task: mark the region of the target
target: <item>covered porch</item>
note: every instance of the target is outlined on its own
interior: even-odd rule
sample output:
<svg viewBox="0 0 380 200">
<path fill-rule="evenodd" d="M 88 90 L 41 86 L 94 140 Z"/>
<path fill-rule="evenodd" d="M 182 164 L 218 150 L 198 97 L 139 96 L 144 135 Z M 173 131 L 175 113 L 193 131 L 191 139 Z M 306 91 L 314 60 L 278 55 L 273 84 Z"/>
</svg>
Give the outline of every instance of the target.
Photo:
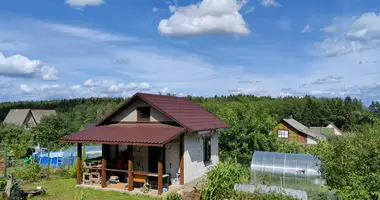
<svg viewBox="0 0 380 200">
<path fill-rule="evenodd" d="M 77 144 L 77 185 L 81 187 L 88 187 L 96 189 L 127 191 L 133 193 L 147 193 L 146 189 L 149 183 L 150 187 L 149 193 L 153 192 L 159 195 L 168 190 L 171 185 L 184 185 L 184 162 L 183 158 L 184 150 L 184 134 L 185 130 L 181 127 L 162 124 L 114 124 L 90 128 L 63 138 L 60 141 L 69 142 L 73 142 Z M 83 144 L 96 144 L 102 144 L 102 155 L 100 159 L 90 160 L 83 160 L 82 154 Z"/>
</svg>

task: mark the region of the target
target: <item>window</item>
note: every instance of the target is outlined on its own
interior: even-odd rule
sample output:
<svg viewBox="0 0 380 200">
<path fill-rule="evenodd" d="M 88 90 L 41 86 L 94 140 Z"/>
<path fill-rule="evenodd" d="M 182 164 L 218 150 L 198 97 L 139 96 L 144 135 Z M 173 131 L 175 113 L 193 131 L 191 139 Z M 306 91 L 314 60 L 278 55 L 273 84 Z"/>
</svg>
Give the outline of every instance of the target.
<svg viewBox="0 0 380 200">
<path fill-rule="evenodd" d="M 289 134 L 288 130 L 278 130 L 278 137 L 281 138 L 288 138 L 288 132 Z"/>
<path fill-rule="evenodd" d="M 150 121 L 150 107 L 138 107 L 137 110 L 137 121 L 142 121 L 146 122 Z"/>
<path fill-rule="evenodd" d="M 203 143 L 204 157 L 204 162 L 209 162 L 211 159 L 211 137 L 207 137 L 203 139 Z"/>
</svg>

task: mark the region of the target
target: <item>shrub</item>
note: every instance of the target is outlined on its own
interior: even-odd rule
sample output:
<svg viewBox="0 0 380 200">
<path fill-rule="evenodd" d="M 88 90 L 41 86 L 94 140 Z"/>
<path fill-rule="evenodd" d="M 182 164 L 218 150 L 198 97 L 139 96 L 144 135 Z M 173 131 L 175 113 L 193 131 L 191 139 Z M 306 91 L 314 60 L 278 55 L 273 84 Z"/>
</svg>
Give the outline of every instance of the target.
<svg viewBox="0 0 380 200">
<path fill-rule="evenodd" d="M 337 191 L 328 189 L 326 188 L 320 188 L 318 189 L 309 190 L 307 191 L 308 197 L 308 199 L 315 200 L 341 200 L 344 198 L 338 194 Z"/>
<path fill-rule="evenodd" d="M 249 200 L 253 199 L 258 200 L 296 200 L 294 197 L 285 195 L 284 194 L 266 193 L 261 193 L 253 192 L 255 193 L 239 192 L 235 192 L 233 196 L 232 197 L 233 200 Z"/>
<path fill-rule="evenodd" d="M 73 165 L 69 166 L 68 173 L 69 173 L 69 177 L 72 178 L 76 178 L 77 176 L 77 171 L 76 166 L 77 168 L 77 163 L 75 160 L 75 163 Z"/>
<path fill-rule="evenodd" d="M 1 178 L 0 181 L 0 191 L 4 191 L 5 187 L 6 187 L 7 181 L 5 178 Z"/>
<path fill-rule="evenodd" d="M 53 175 L 57 177 L 64 178 L 71 178 L 70 175 L 69 168 L 65 167 L 61 167 L 55 170 L 54 171 Z"/>
<path fill-rule="evenodd" d="M 167 195 L 162 199 L 167 200 L 181 200 L 182 198 L 181 194 L 175 193 L 171 193 Z"/>
<path fill-rule="evenodd" d="M 207 173 L 206 178 L 203 182 L 201 191 L 202 199 L 212 200 L 213 199 L 218 200 L 227 198 L 231 198 L 235 193 L 234 188 L 235 183 L 241 183 L 248 182 L 249 174 L 249 167 L 244 167 L 236 163 L 230 162 L 223 162 L 211 168 L 211 170 Z"/>
<path fill-rule="evenodd" d="M 32 163 L 18 167 L 16 167 L 14 171 L 14 175 L 17 177 L 15 178 L 19 180 L 22 182 L 33 182 L 40 179 L 41 177 L 41 168 L 36 162 L 32 162 Z"/>
<path fill-rule="evenodd" d="M 87 190 L 82 190 L 78 191 L 75 193 L 74 200 L 84 200 L 88 199 L 89 193 Z"/>
</svg>

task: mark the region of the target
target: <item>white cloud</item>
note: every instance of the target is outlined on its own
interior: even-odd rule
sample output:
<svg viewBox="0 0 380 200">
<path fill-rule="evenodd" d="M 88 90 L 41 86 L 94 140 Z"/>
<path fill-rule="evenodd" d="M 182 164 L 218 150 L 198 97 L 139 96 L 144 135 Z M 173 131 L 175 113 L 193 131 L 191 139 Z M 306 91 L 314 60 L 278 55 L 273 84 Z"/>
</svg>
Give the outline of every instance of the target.
<svg viewBox="0 0 380 200">
<path fill-rule="evenodd" d="M 136 39 L 136 38 L 127 36 L 110 33 L 104 32 L 99 30 L 76 26 L 64 24 L 52 23 L 41 23 L 42 26 L 46 27 L 58 32 L 72 35 L 73 36 L 85 38 L 93 40 L 102 41 L 132 41 Z"/>
<path fill-rule="evenodd" d="M 249 8 L 244 11 L 244 14 L 248 14 L 254 11 L 255 9 L 255 7 L 254 6 L 250 6 Z"/>
<path fill-rule="evenodd" d="M 156 7 L 155 7 L 153 8 L 152 9 L 153 12 L 158 12 L 160 9 Z"/>
<path fill-rule="evenodd" d="M 219 33 L 224 33 L 246 35 L 250 32 L 245 21 L 239 11 L 244 5 L 244 1 L 232 0 L 203 0 L 201 3 L 193 4 L 183 7 L 178 7 L 170 6 L 169 8 L 173 15 L 168 19 L 161 20 L 158 26 L 158 29 L 161 34 L 171 36 L 178 36 L 195 35 Z"/>
<path fill-rule="evenodd" d="M 366 13 L 364 14 L 353 23 L 350 30 L 347 35 L 347 38 L 351 40 L 369 41 L 370 40 L 380 40 L 380 14 L 375 14 L 377 13 L 369 12 L 371 13 Z"/>
<path fill-rule="evenodd" d="M 311 84 L 316 85 L 326 84 L 339 83 L 342 81 L 343 77 L 341 76 L 335 76 L 329 75 L 329 76 L 321 78 L 319 78 L 311 83 Z"/>
<path fill-rule="evenodd" d="M 322 31 L 326 33 L 335 33 L 337 29 L 337 26 L 334 24 L 330 24 L 332 25 L 329 25 L 323 28 Z"/>
<path fill-rule="evenodd" d="M 52 67 L 49 67 L 45 66 L 41 68 L 41 73 L 43 81 L 44 80 L 56 80 L 60 79 L 58 77 L 58 71 L 56 68 Z"/>
<path fill-rule="evenodd" d="M 32 60 L 22 55 L 17 54 L 12 56 L 6 57 L 0 52 L 0 75 L 11 77 L 21 77 L 28 78 L 39 77 L 43 80 L 58 80 L 58 70 L 53 67 L 44 66 L 40 60 Z"/>
<path fill-rule="evenodd" d="M 91 79 L 89 79 L 85 81 L 84 84 L 85 87 L 92 87 L 96 85 L 94 81 Z"/>
<path fill-rule="evenodd" d="M 102 4 L 105 2 L 102 0 L 66 0 L 65 3 L 73 7 L 80 8 L 82 8 L 88 6 L 97 6 Z"/>
<path fill-rule="evenodd" d="M 21 84 L 20 86 L 20 90 L 24 93 L 29 94 L 33 92 L 33 88 L 32 88 L 25 84 Z"/>
<path fill-rule="evenodd" d="M 308 24 L 306 25 L 305 26 L 302 30 L 301 33 L 306 33 L 312 31 L 313 29 L 311 25 Z"/>
<path fill-rule="evenodd" d="M 261 0 L 261 5 L 265 7 L 280 7 L 281 5 L 275 0 Z"/>
<path fill-rule="evenodd" d="M 333 57 L 345 55 L 357 52 L 361 52 L 366 51 L 380 47 L 380 15 L 371 12 L 367 13 L 363 13 L 360 17 L 351 19 L 346 19 L 339 24 L 330 25 L 322 30 L 327 34 L 323 40 L 323 41 L 316 43 L 316 48 L 324 53 L 328 57 Z M 340 31 L 337 33 L 337 27 L 340 27 Z"/>
<path fill-rule="evenodd" d="M 137 87 L 137 89 L 144 90 L 150 89 L 151 87 L 148 83 L 144 82 L 140 83 Z"/>
</svg>

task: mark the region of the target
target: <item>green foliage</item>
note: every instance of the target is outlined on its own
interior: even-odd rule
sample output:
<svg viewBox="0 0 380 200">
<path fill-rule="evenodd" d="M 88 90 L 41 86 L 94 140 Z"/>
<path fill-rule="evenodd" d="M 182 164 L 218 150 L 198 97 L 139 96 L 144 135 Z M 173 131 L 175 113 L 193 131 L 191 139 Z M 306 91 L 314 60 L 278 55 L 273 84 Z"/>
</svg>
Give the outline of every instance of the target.
<svg viewBox="0 0 380 200">
<path fill-rule="evenodd" d="M 11 200 L 25 200 L 27 199 L 24 192 L 19 186 L 17 183 L 12 187 L 12 189 L 10 199 Z"/>
<path fill-rule="evenodd" d="M 33 144 L 33 141 L 31 132 L 25 128 L 10 124 L 1 124 L 0 127 L 0 136 L 2 136 L 0 139 L 3 146 L 7 146 L 9 153 L 10 156 L 13 156 L 17 158 L 21 158 L 25 156 L 29 147 Z"/>
<path fill-rule="evenodd" d="M 89 192 L 86 190 L 81 190 L 77 192 L 76 191 L 74 198 L 74 200 L 87 200 L 89 195 Z"/>
<path fill-rule="evenodd" d="M 221 105 L 213 103 L 207 103 L 203 104 L 203 107 L 208 110 L 214 112 L 214 114 L 224 120 L 231 125 L 230 129 L 221 132 L 219 138 L 220 155 L 222 160 L 232 159 L 236 158 L 239 163 L 248 165 L 251 161 L 252 153 L 257 150 L 266 151 L 273 151 L 275 148 L 274 144 L 277 138 L 274 134 L 270 135 L 269 132 L 277 122 L 270 116 L 267 109 L 260 104 L 256 104 L 248 102 L 232 102 L 230 103 L 224 103 Z"/>
<path fill-rule="evenodd" d="M 236 163 L 230 162 L 222 162 L 217 165 L 211 168 L 209 172 L 207 173 L 206 178 L 202 184 L 201 193 L 202 199 L 213 200 L 218 200 L 227 198 L 231 198 L 235 192 L 233 188 L 235 183 L 247 183 L 249 179 L 249 168 L 240 165 Z"/>
<path fill-rule="evenodd" d="M 308 199 L 315 200 L 343 200 L 343 198 L 341 195 L 340 196 L 336 190 L 332 190 L 327 188 L 316 188 L 318 189 L 309 190 L 307 191 L 308 197 Z"/>
<path fill-rule="evenodd" d="M 41 177 L 41 168 L 36 162 L 32 162 L 32 163 L 26 165 L 18 166 L 14 169 L 13 173 L 14 173 L 16 179 L 21 181 L 22 182 L 33 182 L 39 180 Z"/>
<path fill-rule="evenodd" d="M 380 196 L 380 139 L 380 125 L 375 123 L 374 127 L 369 126 L 365 126 L 355 134 L 348 134 L 344 137 L 332 137 L 328 139 L 328 144 L 323 144 L 322 150 L 319 150 L 319 155 L 322 159 L 322 171 L 326 179 L 328 186 L 339 191 L 340 194 L 346 199 L 378 199 Z"/>
<path fill-rule="evenodd" d="M 266 193 L 265 194 L 254 192 L 256 193 L 239 192 L 235 192 L 232 197 L 231 199 L 236 200 L 252 200 L 250 199 L 259 200 L 297 200 L 291 196 L 284 195 L 284 194 Z"/>
<path fill-rule="evenodd" d="M 4 178 L 0 178 L 0 194 L 2 190 L 3 191 L 4 191 L 7 183 L 7 180 Z"/>
<path fill-rule="evenodd" d="M 41 146 L 50 148 L 48 150 L 56 150 L 66 146 L 71 145 L 70 144 L 58 142 L 61 137 L 68 135 L 74 132 L 79 130 L 79 125 L 72 121 L 69 114 L 63 113 L 56 113 L 58 114 L 43 118 L 38 126 L 33 129 L 33 135 L 35 139 Z"/>
<path fill-rule="evenodd" d="M 277 152 L 290 153 L 306 153 L 306 149 L 304 145 L 298 143 L 298 142 L 291 140 L 278 140 L 276 143 L 276 150 Z"/>
<path fill-rule="evenodd" d="M 181 200 L 182 199 L 182 195 L 177 193 L 169 193 L 171 194 L 167 194 L 166 197 L 165 195 L 163 199 L 166 200 Z"/>
</svg>

